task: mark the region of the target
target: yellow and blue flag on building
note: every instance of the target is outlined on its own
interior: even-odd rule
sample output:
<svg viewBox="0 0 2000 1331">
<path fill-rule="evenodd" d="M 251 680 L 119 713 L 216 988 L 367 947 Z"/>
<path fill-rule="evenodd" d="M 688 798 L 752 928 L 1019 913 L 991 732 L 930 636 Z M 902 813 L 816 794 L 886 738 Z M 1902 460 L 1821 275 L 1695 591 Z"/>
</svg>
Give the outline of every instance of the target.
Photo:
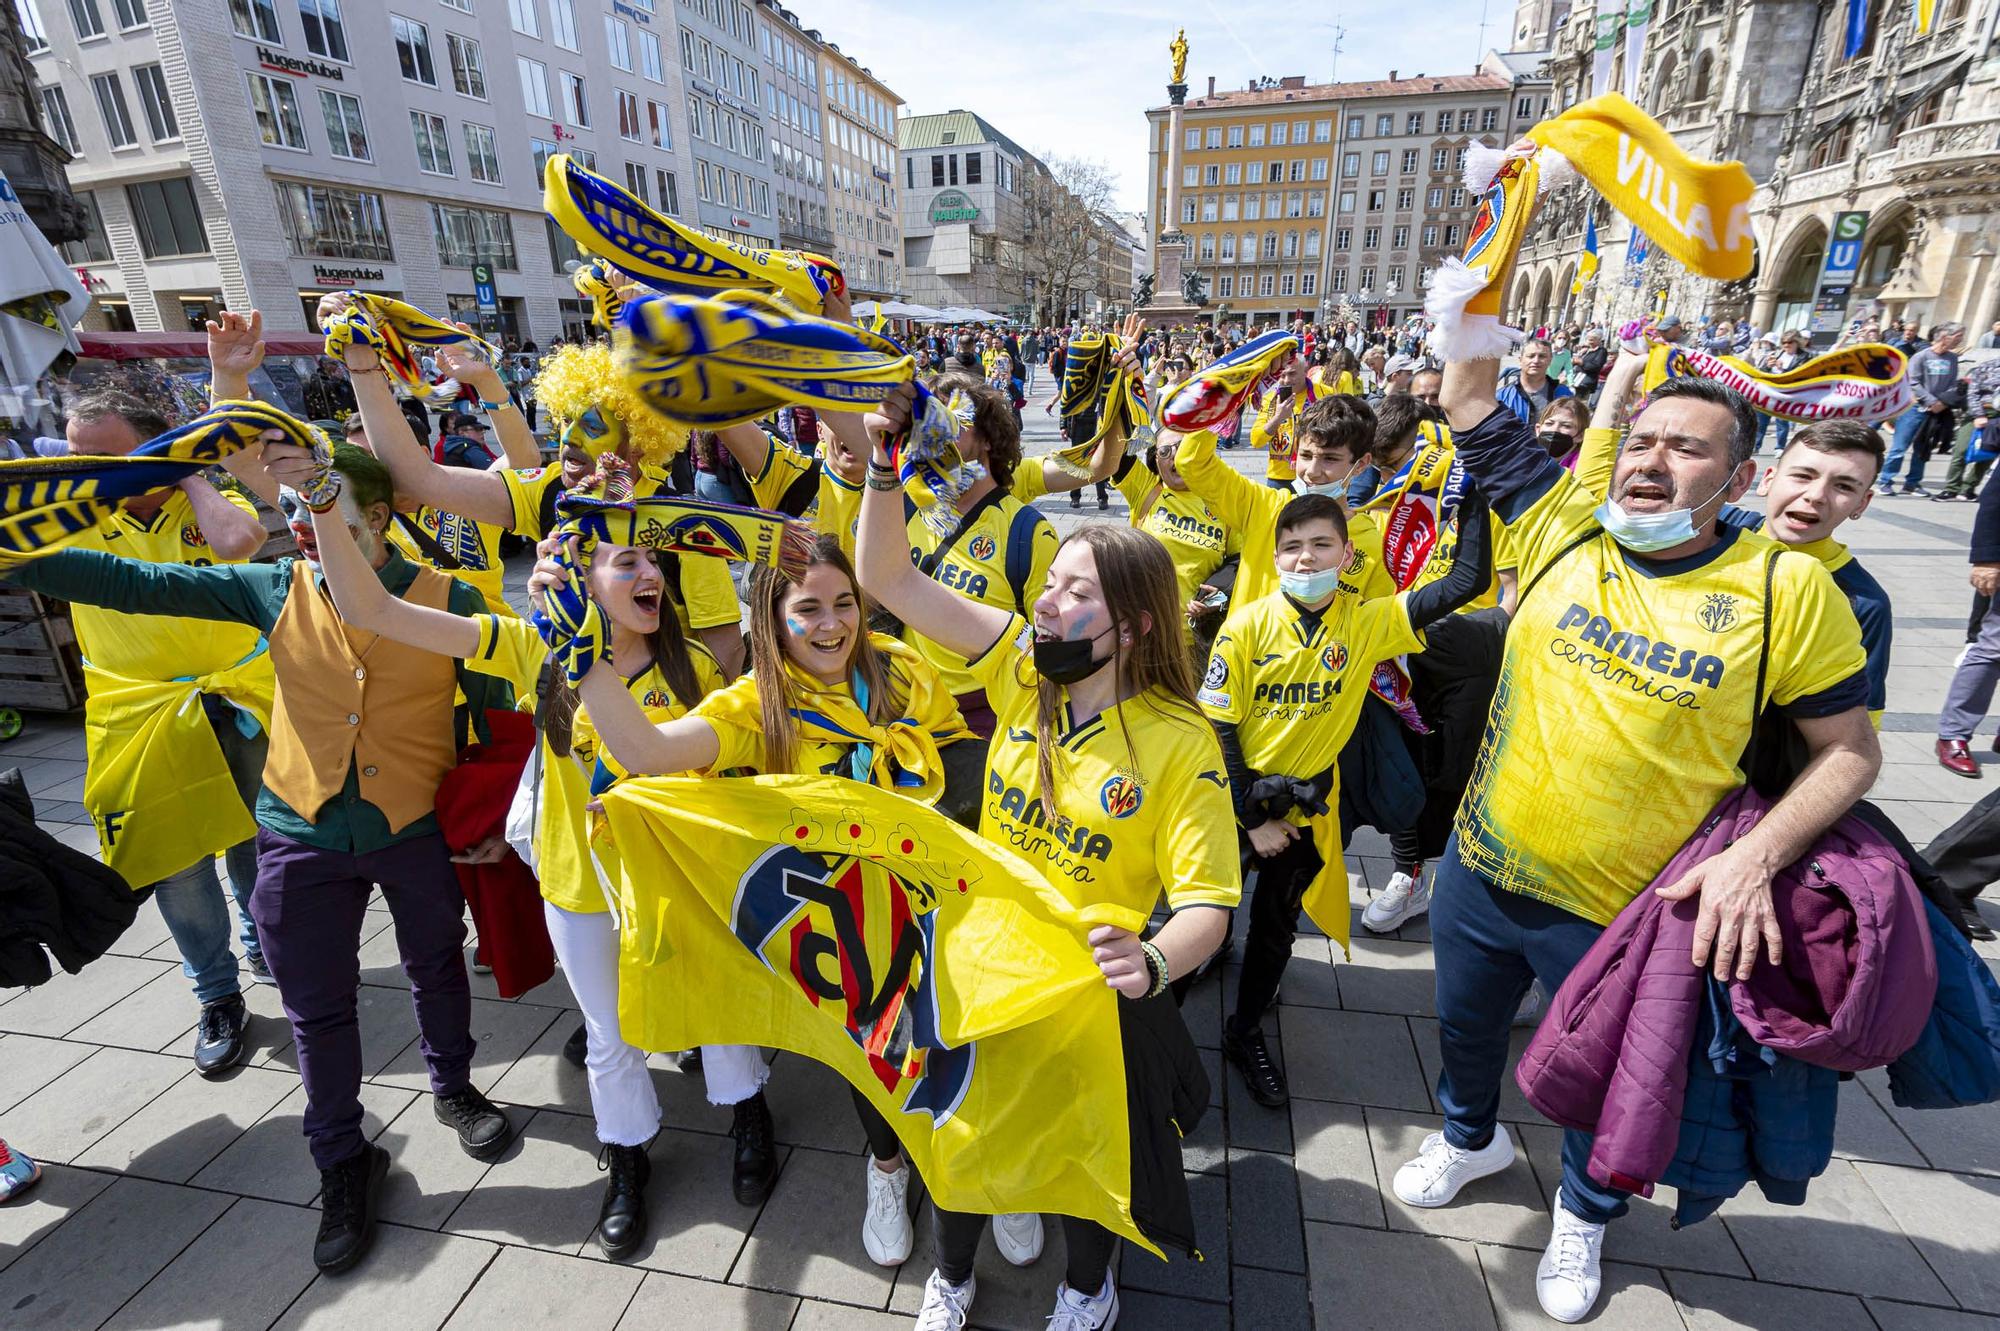
<svg viewBox="0 0 2000 1331">
<path fill-rule="evenodd" d="M 1588 214 L 1583 250 L 1571 288 L 1572 294 L 1579 294 L 1594 278 L 1599 268 L 1599 245 L 1594 212 Z"/>
</svg>

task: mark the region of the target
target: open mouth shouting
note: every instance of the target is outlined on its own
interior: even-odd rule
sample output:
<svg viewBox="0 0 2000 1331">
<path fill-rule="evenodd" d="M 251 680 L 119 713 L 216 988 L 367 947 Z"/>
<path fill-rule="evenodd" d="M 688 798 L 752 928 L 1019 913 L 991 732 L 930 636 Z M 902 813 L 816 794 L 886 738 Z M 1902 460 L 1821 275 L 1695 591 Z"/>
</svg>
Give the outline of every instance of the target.
<svg viewBox="0 0 2000 1331">
<path fill-rule="evenodd" d="M 1673 498 L 1672 487 L 1666 483 L 1642 477 L 1634 477 L 1626 482 L 1620 502 L 1628 511 L 1648 513 L 1662 511 L 1672 506 Z"/>
<path fill-rule="evenodd" d="M 288 526 L 298 548 L 299 554 L 309 562 L 317 564 L 319 559 L 315 532 L 309 519 L 304 521 L 296 520 L 288 521 Z"/>
<path fill-rule="evenodd" d="M 632 598 L 633 605 L 641 613 L 657 617 L 662 609 L 662 593 L 658 587 L 634 591 Z"/>
</svg>

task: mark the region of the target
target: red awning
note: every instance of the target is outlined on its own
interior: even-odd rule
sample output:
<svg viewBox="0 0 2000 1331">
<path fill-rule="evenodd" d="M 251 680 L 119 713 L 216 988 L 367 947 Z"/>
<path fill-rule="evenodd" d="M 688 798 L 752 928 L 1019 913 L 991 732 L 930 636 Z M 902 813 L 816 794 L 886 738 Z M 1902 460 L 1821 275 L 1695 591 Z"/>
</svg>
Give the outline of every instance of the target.
<svg viewBox="0 0 2000 1331">
<path fill-rule="evenodd" d="M 207 359 L 206 335 L 200 333 L 136 332 L 80 332 L 83 357 L 116 360 L 185 358 Z M 323 353 L 324 339 L 321 335 L 305 333 L 272 333 L 265 336 L 267 354 L 286 356 L 315 356 Z"/>
</svg>

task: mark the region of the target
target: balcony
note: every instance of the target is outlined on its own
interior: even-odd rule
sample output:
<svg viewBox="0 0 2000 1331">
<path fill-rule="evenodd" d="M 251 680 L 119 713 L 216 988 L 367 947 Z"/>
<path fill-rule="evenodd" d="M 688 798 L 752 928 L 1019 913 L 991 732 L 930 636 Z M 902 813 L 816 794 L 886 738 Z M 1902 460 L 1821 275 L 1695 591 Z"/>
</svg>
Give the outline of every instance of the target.
<svg viewBox="0 0 2000 1331">
<path fill-rule="evenodd" d="M 835 237 L 829 229 L 808 224 L 797 224 L 790 222 L 781 222 L 779 232 L 781 248 L 807 250 L 822 254 L 831 252 L 835 245 Z"/>
<path fill-rule="evenodd" d="M 1990 188 L 2000 183 L 2000 115 L 1977 120 L 1941 122 L 1905 131 L 1896 142 L 1890 169 L 1897 182 L 1907 184 L 1934 183 L 1940 180 L 1970 178 L 1970 182 Z"/>
</svg>

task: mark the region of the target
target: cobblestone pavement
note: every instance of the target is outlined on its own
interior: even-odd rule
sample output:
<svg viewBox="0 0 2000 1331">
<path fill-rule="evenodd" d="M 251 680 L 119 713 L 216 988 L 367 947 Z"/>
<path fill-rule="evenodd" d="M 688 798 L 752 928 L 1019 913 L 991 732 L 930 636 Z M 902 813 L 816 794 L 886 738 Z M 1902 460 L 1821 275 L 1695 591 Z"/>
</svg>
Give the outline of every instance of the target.
<svg viewBox="0 0 2000 1331">
<path fill-rule="evenodd" d="M 346 1277 L 317 1277 L 309 1260 L 317 1185 L 299 1134 L 302 1105 L 290 1035 L 270 987 L 248 986 L 254 1054 L 232 1077 L 204 1082 L 190 1067 L 195 1005 L 158 912 L 149 905 L 108 957 L 35 991 L 0 991 L 0 1135 L 49 1165 L 42 1185 L 0 1213 L 0 1328 L 296 1328 L 678 1327 L 880 1331 L 907 1326 L 930 1265 L 924 1217 L 916 1253 L 899 1272 L 872 1267 L 859 1246 L 863 1140 L 834 1076 L 806 1060 L 780 1054 L 770 1088 L 786 1160 L 773 1198 L 753 1212 L 728 1197 L 728 1118 L 664 1057 L 653 1059 L 668 1126 L 654 1146 L 651 1241 L 629 1265 L 608 1266 L 588 1239 L 602 1189 L 584 1080 L 558 1053 L 579 1019 L 561 976 L 511 1002 L 475 975 L 476 1079 L 514 1118 L 521 1140 L 492 1165 L 470 1161 L 432 1117 L 388 914 L 375 903 L 361 957 L 368 1130 L 395 1155 L 377 1248 Z M 1439 1122 L 1432 1094 L 1437 1045 L 1427 931 L 1420 920 L 1389 938 L 1358 935 L 1353 957 L 1336 962 L 1324 937 L 1301 937 L 1272 1030 L 1296 1097 L 1287 1112 L 1258 1108 L 1215 1053 L 1226 977 L 1196 989 L 1186 1010 L 1215 1087 L 1213 1108 L 1185 1148 L 1206 1261 L 1167 1265 L 1128 1251 L 1120 1262 L 1124 1328 L 1477 1328 L 1541 1323 L 1532 1280 L 1557 1179 L 1557 1135 L 1506 1085 L 1502 1114 L 1527 1148 L 1518 1163 L 1441 1212 L 1413 1212 L 1386 1193 L 1386 1179 Z M 1609 1233 L 1600 1326 L 1951 1331 L 1999 1325 L 2000 1110 L 1911 1113 L 1892 1108 L 1880 1073 L 1843 1086 L 1837 1156 L 1803 1208 L 1774 1208 L 1752 1193 L 1685 1233 L 1669 1230 L 1666 1206 L 1643 1201 Z M 1931 731 L 1969 608 L 1963 561 L 1971 507 L 1882 500 L 1851 530 L 1856 550 L 1894 596 L 1898 619 L 1879 797 L 1920 846 L 1985 790 L 1930 760 Z M 96 849 L 81 807 L 81 725 L 40 719 L 0 750 L 0 765 L 24 767 L 44 823 L 72 845 Z M 976 1326 L 1041 1328 L 1062 1266 L 1056 1228 L 1038 1265 L 1018 1272 L 983 1250 Z M 1385 844 L 1364 834 L 1350 855 L 1355 912 L 1388 875 Z M 1030 452 L 1055 440 L 1039 395 L 1027 409 Z M 1098 517 L 1091 499 L 1077 516 L 1059 499 L 1047 506 L 1059 528 Z M 1105 518 L 1126 518 L 1115 490 Z"/>
</svg>

